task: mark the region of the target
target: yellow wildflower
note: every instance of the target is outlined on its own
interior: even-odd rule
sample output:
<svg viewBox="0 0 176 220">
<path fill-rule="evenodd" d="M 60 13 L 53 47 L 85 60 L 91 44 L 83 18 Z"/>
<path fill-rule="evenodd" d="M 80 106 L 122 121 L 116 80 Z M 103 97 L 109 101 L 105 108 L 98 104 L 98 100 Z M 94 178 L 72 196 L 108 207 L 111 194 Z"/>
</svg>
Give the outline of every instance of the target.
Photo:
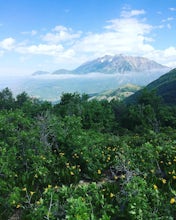
<svg viewBox="0 0 176 220">
<path fill-rule="evenodd" d="M 114 178 L 116 181 L 118 178 L 118 176 L 115 175 Z"/>
<path fill-rule="evenodd" d="M 43 199 L 41 198 L 37 201 L 36 202 L 37 205 L 43 204 Z"/>
<path fill-rule="evenodd" d="M 165 181 L 167 180 L 162 178 L 162 183 L 165 184 L 166 184 L 167 181 Z"/>
<path fill-rule="evenodd" d="M 107 163 L 110 159 L 110 156 L 108 156 L 107 161 Z"/>
<path fill-rule="evenodd" d="M 73 176 L 74 174 L 71 170 L 70 174 Z"/>
<path fill-rule="evenodd" d="M 44 157 L 46 156 L 41 155 L 40 158 L 43 160 L 47 159 Z"/>
<path fill-rule="evenodd" d="M 40 201 L 36 201 L 36 204 L 39 205 L 40 205 Z"/>
<path fill-rule="evenodd" d="M 170 204 L 174 204 L 175 202 L 175 198 L 171 198 L 170 200 Z"/>
<path fill-rule="evenodd" d="M 66 166 L 69 167 L 71 165 L 68 163 L 66 163 Z"/>
<path fill-rule="evenodd" d="M 110 198 L 114 197 L 115 195 L 112 193 L 110 193 Z"/>
<path fill-rule="evenodd" d="M 23 191 L 27 191 L 26 187 L 25 187 L 21 190 Z"/>
<path fill-rule="evenodd" d="M 48 188 L 48 189 L 52 187 L 49 183 Z"/>
<path fill-rule="evenodd" d="M 101 170 L 100 169 L 96 172 L 99 174 L 101 174 Z"/>
<path fill-rule="evenodd" d="M 153 186 L 155 190 L 159 190 L 158 189 L 157 185 L 154 184 Z"/>
<path fill-rule="evenodd" d="M 16 207 L 17 209 L 21 207 L 21 205 L 19 203 Z"/>
<path fill-rule="evenodd" d="M 35 192 L 31 191 L 30 192 L 31 197 Z"/>
<path fill-rule="evenodd" d="M 176 179 L 176 176 L 173 176 L 173 179 Z"/>
</svg>

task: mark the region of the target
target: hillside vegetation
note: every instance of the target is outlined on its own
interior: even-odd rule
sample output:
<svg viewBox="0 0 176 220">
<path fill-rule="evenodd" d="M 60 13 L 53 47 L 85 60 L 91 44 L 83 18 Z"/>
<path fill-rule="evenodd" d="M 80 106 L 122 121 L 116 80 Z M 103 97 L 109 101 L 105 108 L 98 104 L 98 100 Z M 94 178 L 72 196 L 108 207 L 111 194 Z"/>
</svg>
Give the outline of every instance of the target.
<svg viewBox="0 0 176 220">
<path fill-rule="evenodd" d="M 170 105 L 175 105 L 176 103 L 176 69 L 173 69 L 156 80 L 149 84 L 144 88 L 144 90 L 141 90 L 130 97 L 125 101 L 130 102 L 136 102 L 141 94 L 145 90 L 152 91 L 152 90 L 156 92 L 157 94 L 157 95 L 161 96 L 164 103 Z"/>
<path fill-rule="evenodd" d="M 21 93 L 15 98 L 10 90 L 6 88 L 0 92 L 0 219 L 14 219 L 16 215 L 23 220 L 39 220 L 43 219 L 52 220 L 62 219 L 77 220 L 134 220 L 151 219 L 174 220 L 176 215 L 176 107 L 162 104 L 161 99 L 154 92 L 146 91 L 139 96 L 136 104 L 127 105 L 117 100 L 106 101 L 88 100 L 88 96 L 75 93 L 63 93 L 60 103 L 55 105 L 29 97 L 26 93 Z"/>
<path fill-rule="evenodd" d="M 105 100 L 106 100 L 110 101 L 114 99 L 117 100 L 121 101 L 130 96 L 142 88 L 142 87 L 132 84 L 127 84 L 125 85 L 120 87 L 116 89 L 110 90 L 106 90 L 106 91 L 91 95 L 90 94 L 90 99 Z"/>
</svg>

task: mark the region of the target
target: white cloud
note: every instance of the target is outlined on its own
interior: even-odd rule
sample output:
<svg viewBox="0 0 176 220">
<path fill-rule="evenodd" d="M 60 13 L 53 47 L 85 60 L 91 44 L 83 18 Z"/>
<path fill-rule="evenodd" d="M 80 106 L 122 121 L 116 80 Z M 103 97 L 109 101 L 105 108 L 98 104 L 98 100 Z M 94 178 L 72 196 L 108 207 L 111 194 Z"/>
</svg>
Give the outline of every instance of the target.
<svg viewBox="0 0 176 220">
<path fill-rule="evenodd" d="M 175 68 L 176 66 L 176 62 L 175 58 L 176 52 L 176 47 L 170 47 L 163 50 L 154 50 L 151 52 L 145 54 L 144 56 L 154 60 L 160 63 L 169 67 Z"/>
<path fill-rule="evenodd" d="M 143 10 L 128 10 L 124 9 L 121 13 L 121 17 L 125 18 L 136 17 L 134 16 L 144 15 L 146 13 L 145 10 L 141 9 Z"/>
<path fill-rule="evenodd" d="M 57 55 L 57 54 L 62 52 L 64 48 L 63 47 L 62 45 L 54 45 L 41 44 L 37 45 L 23 46 L 16 47 L 16 51 L 23 54 L 35 54 L 46 55 L 53 56 Z"/>
<path fill-rule="evenodd" d="M 33 31 L 28 31 L 20 32 L 24 35 L 29 35 L 34 36 L 38 33 L 37 32 L 36 30 L 31 30 Z"/>
<path fill-rule="evenodd" d="M 164 50 L 164 56 L 167 57 L 172 57 L 176 55 L 176 48 L 174 47 L 170 47 Z"/>
<path fill-rule="evenodd" d="M 49 43 L 53 43 L 68 42 L 73 41 L 72 40 L 80 38 L 81 34 L 81 32 L 79 31 L 75 32 L 70 28 L 69 28 L 62 26 L 57 26 L 51 31 L 53 32 L 48 33 L 45 35 L 44 35 L 42 39 L 47 42 Z"/>
<path fill-rule="evenodd" d="M 148 34 L 152 30 L 152 26 L 141 21 L 135 18 L 124 18 L 120 19 L 116 19 L 112 20 L 109 21 L 110 25 L 105 27 L 107 29 L 108 29 L 124 34 L 136 33 L 137 34 Z M 129 36 L 128 37 L 129 39 Z"/>
<path fill-rule="evenodd" d="M 12 50 L 13 49 L 15 45 L 14 46 L 15 42 L 15 39 L 10 37 L 5 39 L 1 41 L 0 42 L 0 47 L 3 49 L 8 50 Z"/>
<path fill-rule="evenodd" d="M 176 8 L 170 7 L 172 8 L 169 8 L 170 11 L 176 11 Z"/>
<path fill-rule="evenodd" d="M 54 31 L 58 32 L 63 31 L 67 32 L 69 29 L 67 27 L 60 25 L 57 26 L 51 30 Z"/>
<path fill-rule="evenodd" d="M 165 22 L 174 20 L 174 18 L 173 17 L 169 17 L 167 18 L 162 20 L 162 22 Z"/>
<path fill-rule="evenodd" d="M 141 54 L 145 52 L 145 51 L 149 51 L 153 50 L 153 47 L 147 43 L 153 41 L 153 38 L 146 36 L 152 31 L 152 26 L 140 21 L 135 18 L 119 18 L 121 19 L 116 19 L 108 21 L 109 25 L 105 26 L 104 31 L 98 34 L 96 33 L 90 33 L 78 41 L 74 44 L 73 48 L 76 54 L 86 54 L 91 57 L 101 56 L 107 54 L 116 54 L 120 53 L 133 54 Z"/>
</svg>

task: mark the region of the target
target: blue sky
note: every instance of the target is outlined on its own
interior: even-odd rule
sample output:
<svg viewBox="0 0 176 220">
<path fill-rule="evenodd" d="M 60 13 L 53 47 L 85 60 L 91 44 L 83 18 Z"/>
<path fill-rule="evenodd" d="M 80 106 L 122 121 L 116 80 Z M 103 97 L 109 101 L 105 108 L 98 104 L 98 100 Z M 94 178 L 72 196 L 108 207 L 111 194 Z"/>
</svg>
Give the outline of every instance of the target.
<svg viewBox="0 0 176 220">
<path fill-rule="evenodd" d="M 89 60 L 106 55 L 125 54 L 123 55 L 142 56 L 154 60 L 162 64 L 172 67 L 176 67 L 176 0 L 170 0 L 84 0 L 0 0 L 0 75 L 7 74 L 29 74 L 35 71 L 40 70 L 52 71 L 62 68 L 72 69 Z"/>
</svg>

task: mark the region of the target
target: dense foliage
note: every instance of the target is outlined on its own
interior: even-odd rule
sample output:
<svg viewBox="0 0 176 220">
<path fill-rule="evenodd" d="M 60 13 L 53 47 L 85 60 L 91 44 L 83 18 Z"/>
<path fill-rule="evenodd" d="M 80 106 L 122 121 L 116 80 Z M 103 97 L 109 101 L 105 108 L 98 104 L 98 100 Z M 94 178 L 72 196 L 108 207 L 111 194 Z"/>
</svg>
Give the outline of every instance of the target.
<svg viewBox="0 0 176 220">
<path fill-rule="evenodd" d="M 73 94 L 67 93 L 62 95 L 60 102 L 54 106 L 50 103 L 31 98 L 25 93 L 20 94 L 15 98 L 10 90 L 7 88 L 0 92 L 0 219 L 11 219 L 18 215 L 23 220 L 39 220 L 43 219 L 52 220 L 58 219 L 81 220 L 108 220 L 112 219 L 131 220 L 153 219 L 174 220 L 176 215 L 176 108 L 163 105 L 161 100 L 155 93 L 144 91 L 135 105 L 129 105 L 113 100 L 111 102 L 94 100 L 88 101 L 88 95 Z"/>
</svg>

